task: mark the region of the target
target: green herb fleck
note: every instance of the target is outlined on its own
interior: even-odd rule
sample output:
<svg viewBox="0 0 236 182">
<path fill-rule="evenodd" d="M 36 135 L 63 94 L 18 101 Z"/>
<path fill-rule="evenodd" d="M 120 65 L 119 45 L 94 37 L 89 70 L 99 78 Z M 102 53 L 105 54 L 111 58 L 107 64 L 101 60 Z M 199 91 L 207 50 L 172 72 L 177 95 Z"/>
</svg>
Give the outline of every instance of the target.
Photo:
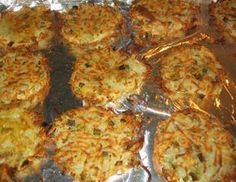
<svg viewBox="0 0 236 182">
<path fill-rule="evenodd" d="M 26 159 L 22 164 L 21 167 L 25 166 L 29 164 L 29 160 Z"/>
<path fill-rule="evenodd" d="M 93 131 L 93 135 L 101 135 L 101 130 L 100 129 L 96 129 L 96 127 Z"/>
<path fill-rule="evenodd" d="M 119 66 L 119 70 L 128 70 L 130 68 L 129 65 L 122 64 L 124 65 Z"/>
<path fill-rule="evenodd" d="M 202 68 L 202 72 L 205 73 L 209 72 L 208 71 L 208 69 L 206 68 Z"/>
<path fill-rule="evenodd" d="M 12 47 L 14 43 L 15 42 L 11 41 L 7 44 L 9 47 Z"/>
<path fill-rule="evenodd" d="M 183 179 L 184 182 L 186 182 L 190 180 L 189 177 L 190 176 L 185 176 Z"/>
<path fill-rule="evenodd" d="M 172 163 L 171 164 L 172 168 L 175 169 L 176 169 L 176 165 Z"/>
<path fill-rule="evenodd" d="M 117 161 L 115 164 L 115 166 L 120 165 L 122 165 L 123 162 L 121 161 Z"/>
<path fill-rule="evenodd" d="M 200 154 L 197 154 L 198 159 L 202 162 L 204 161 L 204 155 L 203 157 L 202 153 L 198 153 Z"/>
<path fill-rule="evenodd" d="M 70 28 L 69 33 L 72 34 L 73 32 L 72 28 L 71 30 Z"/>
<path fill-rule="evenodd" d="M 189 174 L 191 177 L 193 181 L 195 181 L 199 180 L 196 174 L 192 172 L 189 173 Z"/>
<path fill-rule="evenodd" d="M 85 86 L 85 84 L 81 82 L 79 83 L 79 87 L 81 87 Z"/>
<path fill-rule="evenodd" d="M 121 120 L 120 118 L 120 122 L 124 123 L 125 121 L 126 123 L 126 120 L 122 118 Z"/>
<path fill-rule="evenodd" d="M 67 121 L 67 125 L 70 126 L 75 126 L 75 120 L 69 119 Z"/>
<path fill-rule="evenodd" d="M 47 24 L 43 21 L 42 20 L 39 24 L 40 29 L 41 28 L 44 28 L 46 25 Z"/>
<path fill-rule="evenodd" d="M 107 123 L 111 126 L 114 126 L 116 124 L 111 120 Z"/>
<path fill-rule="evenodd" d="M 77 127 L 79 130 L 85 130 L 85 125 L 82 125 L 78 124 Z"/>
<path fill-rule="evenodd" d="M 194 79 L 201 80 L 202 79 L 202 75 L 199 73 L 194 74 L 192 75 L 196 78 Z"/>
<path fill-rule="evenodd" d="M 198 94 L 198 96 L 200 99 L 204 99 L 205 95 L 203 94 Z"/>
<path fill-rule="evenodd" d="M 85 67 L 88 68 L 91 66 L 89 63 L 85 63 Z"/>
<path fill-rule="evenodd" d="M 229 19 L 226 17 L 224 17 L 223 20 L 226 24 L 227 23 Z"/>
<path fill-rule="evenodd" d="M 103 151 L 102 154 L 103 157 L 107 157 L 108 156 L 108 152 L 107 151 Z"/>
<path fill-rule="evenodd" d="M 193 58 L 195 61 L 200 61 L 201 58 L 199 54 L 195 54 L 194 53 Z"/>
</svg>

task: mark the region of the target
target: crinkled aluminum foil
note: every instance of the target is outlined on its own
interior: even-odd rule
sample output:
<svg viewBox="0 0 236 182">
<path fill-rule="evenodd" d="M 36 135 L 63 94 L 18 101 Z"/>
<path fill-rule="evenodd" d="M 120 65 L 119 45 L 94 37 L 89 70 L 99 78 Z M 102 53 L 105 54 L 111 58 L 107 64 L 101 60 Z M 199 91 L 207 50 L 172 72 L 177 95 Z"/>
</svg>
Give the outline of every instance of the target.
<svg viewBox="0 0 236 182">
<path fill-rule="evenodd" d="M 199 42 L 208 47 L 215 53 L 221 63 L 229 74 L 230 78 L 226 84 L 217 105 L 213 105 L 207 112 L 216 116 L 225 123 L 236 138 L 236 112 L 235 114 L 236 103 L 234 99 L 236 98 L 236 67 L 235 56 L 236 44 L 213 44 L 211 40 L 217 38 L 218 33 L 213 28 L 208 25 L 209 18 L 208 9 L 208 4 L 212 1 L 208 0 L 197 0 L 194 2 L 201 3 L 201 15 L 203 23 L 199 30 L 186 38 L 157 47 L 141 51 L 139 57 L 152 66 L 154 70 L 158 69 L 158 57 L 173 47 L 184 44 L 190 44 Z M 110 181 L 142 182 L 147 181 L 161 182 L 161 180 L 154 171 L 152 160 L 153 139 L 155 134 L 155 129 L 158 122 L 165 118 L 169 117 L 177 109 L 168 99 L 164 97 L 158 86 L 153 84 L 153 78 L 156 72 L 152 71 L 150 78 L 146 82 L 140 95 L 133 95 L 128 99 L 120 101 L 121 107 L 113 109 L 117 113 L 123 112 L 127 110 L 131 110 L 135 113 L 141 113 L 145 121 L 144 147 L 140 152 L 140 156 L 143 167 L 130 171 L 125 175 L 120 176 L 116 179 Z M 55 44 L 54 50 L 46 53 L 52 72 L 51 78 L 52 82 L 50 93 L 46 100 L 44 109 L 45 123 L 50 125 L 59 114 L 72 108 L 83 106 L 83 102 L 77 99 L 73 96 L 67 83 L 70 77 L 72 70 L 72 66 L 76 58 L 69 53 L 64 46 Z M 32 7 L 40 4 L 44 4 L 52 10 L 59 11 L 64 11 L 74 6 L 78 6 L 82 3 L 93 2 L 99 4 L 107 4 L 113 6 L 118 3 L 125 15 L 128 7 L 132 4 L 132 0 L 122 0 L 118 1 L 108 0 L 79 0 L 75 1 L 71 0 L 43 0 L 39 1 L 25 0 L 0 0 L 0 11 L 7 9 L 19 10 L 23 4 Z M 51 160 L 41 169 L 40 175 L 27 178 L 26 181 L 32 182 L 33 181 L 60 182 L 74 181 L 69 177 L 61 172 Z"/>
</svg>

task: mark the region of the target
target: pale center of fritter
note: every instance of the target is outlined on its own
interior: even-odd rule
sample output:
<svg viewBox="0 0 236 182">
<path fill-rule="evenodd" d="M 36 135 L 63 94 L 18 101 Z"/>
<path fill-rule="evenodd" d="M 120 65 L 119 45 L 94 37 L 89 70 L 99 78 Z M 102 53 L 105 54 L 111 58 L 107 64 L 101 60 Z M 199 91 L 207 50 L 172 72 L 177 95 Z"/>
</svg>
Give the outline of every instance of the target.
<svg viewBox="0 0 236 182">
<path fill-rule="evenodd" d="M 196 112 L 184 113 L 176 113 L 169 119 L 160 123 L 157 129 L 156 147 L 154 151 L 154 159 L 156 156 L 156 169 L 161 171 L 163 177 L 170 181 L 189 181 L 187 182 L 196 181 L 202 182 L 209 181 L 221 181 L 225 175 L 233 172 L 236 167 L 236 149 L 233 143 L 233 139 L 229 132 L 225 130 L 218 120 L 198 111 Z"/>
<path fill-rule="evenodd" d="M 6 164 L 11 167 L 19 169 L 23 165 L 24 161 L 30 158 L 34 157 L 37 151 L 36 150 L 37 146 L 41 143 L 42 145 L 43 138 L 41 133 L 41 129 L 34 123 L 38 121 L 38 117 L 34 114 L 31 114 L 21 110 L 17 109 L 11 109 L 13 110 L 0 111 L 0 148 L 0 164 Z"/>
<path fill-rule="evenodd" d="M 187 103 L 191 101 L 201 105 L 205 102 L 206 99 L 214 99 L 220 95 L 221 90 L 224 77 L 224 72 L 222 67 L 217 61 L 214 55 L 207 48 L 201 47 L 194 47 L 186 48 L 182 48 L 176 49 L 160 59 L 160 70 L 161 78 L 163 81 L 164 91 L 167 91 L 167 94 L 173 101 L 182 105 L 181 102 L 186 102 Z"/>
<path fill-rule="evenodd" d="M 63 24 L 61 31 L 65 39 L 66 39 L 70 42 L 80 44 L 78 45 L 89 44 L 96 42 L 99 42 L 108 37 L 112 36 L 116 32 L 119 25 L 123 20 L 121 14 L 114 9 L 110 7 L 106 7 L 94 5 L 85 4 L 80 6 L 78 10 L 72 10 L 68 13 L 62 14 Z"/>
<path fill-rule="evenodd" d="M 140 120 L 136 120 L 134 116 L 122 115 L 116 115 L 109 111 L 102 110 L 101 108 L 92 108 L 78 109 L 70 111 L 61 116 L 58 120 L 55 121 L 55 124 L 51 130 L 50 134 L 52 138 L 56 143 L 57 149 L 54 159 L 60 166 L 77 180 L 92 181 L 104 181 L 113 175 L 126 172 L 129 169 L 138 165 L 137 153 L 142 145 L 142 142 L 136 141 L 141 131 L 141 125 Z"/>
<path fill-rule="evenodd" d="M 103 50 L 102 51 L 86 52 L 83 56 L 78 58 L 70 81 L 71 86 L 74 93 L 77 97 L 83 98 L 89 102 L 94 103 L 98 105 L 103 105 L 109 102 L 115 102 L 119 99 L 128 95 L 137 93 L 139 92 L 148 72 L 147 67 L 136 59 L 134 56 L 129 57 L 128 55 L 113 51 Z"/>
</svg>

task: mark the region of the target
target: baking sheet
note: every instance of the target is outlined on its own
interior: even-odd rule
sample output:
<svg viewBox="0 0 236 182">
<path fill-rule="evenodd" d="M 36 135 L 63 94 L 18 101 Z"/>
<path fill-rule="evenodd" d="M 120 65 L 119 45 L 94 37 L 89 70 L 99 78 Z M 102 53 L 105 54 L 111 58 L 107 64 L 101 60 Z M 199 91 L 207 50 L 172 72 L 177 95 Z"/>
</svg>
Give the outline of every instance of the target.
<svg viewBox="0 0 236 182">
<path fill-rule="evenodd" d="M 158 69 L 157 59 L 172 47 L 183 44 L 190 44 L 197 42 L 210 48 L 216 55 L 221 64 L 224 66 L 229 76 L 229 83 L 225 86 L 220 99 L 221 103 L 220 107 L 211 106 L 207 111 L 220 119 L 236 138 L 236 123 L 235 119 L 236 115 L 235 111 L 236 105 L 235 99 L 236 97 L 236 88 L 235 84 L 236 80 L 236 44 L 218 41 L 219 34 L 215 29 L 208 25 L 210 17 L 208 13 L 208 5 L 211 1 L 196 1 L 201 4 L 201 16 L 204 24 L 193 34 L 188 37 L 153 48 L 140 50 L 139 57 L 153 67 L 153 70 Z M 141 167 L 131 171 L 127 174 L 120 177 L 120 179 L 112 181 L 134 181 L 139 182 L 148 181 L 161 182 L 161 180 L 154 171 L 152 163 L 152 158 L 153 140 L 155 133 L 155 128 L 159 121 L 170 116 L 176 109 L 169 99 L 164 97 L 157 85 L 153 85 L 153 79 L 156 75 L 156 71 L 153 71 L 144 86 L 142 92 L 138 95 L 131 96 L 129 99 L 121 102 L 122 108 L 113 110 L 117 113 L 123 112 L 127 110 L 131 110 L 135 113 L 139 113 L 143 115 L 145 122 L 144 148 L 140 151 L 141 162 L 145 169 Z M 49 94 L 45 101 L 43 114 L 45 119 L 44 127 L 47 129 L 56 117 L 69 109 L 83 106 L 83 102 L 75 98 L 71 92 L 68 84 L 75 58 L 66 47 L 54 39 L 53 48 L 44 52 L 49 61 L 49 65 L 51 69 L 51 89 Z M 109 0 L 105 1 L 74 1 L 64 0 L 32 1 L 28 0 L 22 1 L 0 0 L 0 11 L 7 8 L 17 10 L 23 5 L 36 6 L 39 4 L 44 4 L 53 10 L 60 12 L 82 3 L 93 2 L 99 4 L 118 5 L 126 17 L 128 7 L 132 4 L 132 0 L 116 1 Z M 60 182 L 73 181 L 70 177 L 62 173 L 52 161 L 48 161 L 41 170 L 40 174 L 27 178 L 26 181 L 41 181 Z M 122 47 L 124 50 L 131 51 L 128 47 Z"/>
</svg>

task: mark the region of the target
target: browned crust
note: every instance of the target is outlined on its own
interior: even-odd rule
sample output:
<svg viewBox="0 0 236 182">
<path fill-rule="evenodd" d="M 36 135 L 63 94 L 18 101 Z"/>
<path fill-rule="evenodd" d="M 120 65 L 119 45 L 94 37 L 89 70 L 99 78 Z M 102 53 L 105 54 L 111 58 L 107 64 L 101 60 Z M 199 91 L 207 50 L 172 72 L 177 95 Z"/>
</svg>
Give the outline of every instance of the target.
<svg viewBox="0 0 236 182">
<path fill-rule="evenodd" d="M 162 169 L 162 167 L 159 163 L 159 159 L 158 152 L 156 151 L 159 145 L 157 144 L 159 132 L 159 129 L 161 125 L 165 125 L 166 120 L 163 120 L 159 122 L 156 128 L 156 133 L 154 139 L 154 143 L 153 156 L 153 160 L 154 168 L 157 173 L 163 180 L 167 182 L 167 181 L 170 182 L 175 182 L 177 181 L 167 180 L 168 176 L 167 177 L 165 173 Z M 189 108 L 187 109 L 173 113 L 172 112 L 171 118 L 173 118 L 179 113 L 188 114 L 192 112 L 192 111 L 196 111 L 193 109 Z"/>
<path fill-rule="evenodd" d="M 8 109 L 17 107 L 32 110 L 36 107 L 38 106 L 42 106 L 47 95 L 48 95 L 50 88 L 49 81 L 45 86 L 45 87 L 41 89 L 38 93 L 33 95 L 25 100 L 18 100 L 16 97 L 15 100 L 11 104 L 7 105 L 1 105 L 0 108 Z"/>
<path fill-rule="evenodd" d="M 76 92 L 73 86 L 71 86 L 75 84 L 72 81 L 70 84 L 70 88 L 75 97 L 79 98 L 77 99 L 81 99 L 85 101 L 86 101 L 86 105 L 89 106 L 97 105 L 101 104 L 101 100 L 100 99 L 96 99 L 96 96 L 93 95 L 87 96 L 80 95 L 80 96 L 76 94 Z M 146 75 L 145 73 L 144 80 L 146 80 L 147 79 L 151 72 L 152 68 L 150 65 L 144 64 L 146 66 L 147 70 Z M 111 99 L 111 100 L 108 101 L 113 101 L 113 102 L 115 101 Z"/>
<path fill-rule="evenodd" d="M 32 156 L 28 156 L 24 161 L 22 164 L 19 164 L 15 166 L 10 166 L 6 163 L 1 163 L 0 166 L 0 181 L 7 182 L 17 182 L 24 181 L 26 177 L 29 177 L 39 173 L 42 166 L 45 164 L 48 157 L 47 152 L 46 154 L 45 146 L 48 139 L 44 130 L 41 126 L 43 118 L 38 114 L 34 112 L 23 110 L 24 114 L 26 114 L 30 116 L 29 120 L 30 119 L 33 119 L 32 122 L 35 126 L 41 128 L 38 134 L 40 137 L 41 141 L 36 147 L 34 152 Z"/>
<path fill-rule="evenodd" d="M 104 99 L 98 98 L 96 97 L 95 93 L 88 95 L 85 96 L 80 94 L 77 94 L 76 89 L 75 91 L 77 80 L 75 79 L 71 79 L 69 83 L 73 94 L 78 98 L 86 101 L 86 104 L 89 106 L 102 104 L 100 103 L 104 101 Z M 151 72 L 152 68 L 151 66 L 146 63 L 144 63 L 140 61 L 140 64 L 146 68 L 146 71 L 143 75 L 142 73 L 143 79 L 143 83 L 147 79 Z M 79 55 L 77 60 L 73 68 L 74 72 L 77 70 L 79 70 L 79 66 L 85 62 L 87 61 L 85 57 L 81 54 L 82 55 Z M 105 91 L 101 94 L 108 98 L 108 102 L 105 103 L 112 102 L 114 102 L 117 101 L 111 98 L 111 94 L 110 92 L 106 93 Z M 122 51 L 115 51 L 120 54 L 121 61 L 123 59 L 129 59 L 129 55 Z M 100 49 L 95 51 L 101 55 L 105 56 L 106 55 L 102 52 L 107 49 Z M 110 61 L 108 60 L 113 58 L 107 58 L 103 57 L 104 59 Z M 117 68 L 119 65 L 120 64 L 117 64 Z M 80 73 L 82 74 L 86 74 L 86 73 Z M 138 88 L 138 85 L 135 87 Z M 132 93 L 130 94 L 134 94 L 136 93 Z M 109 52 L 108 50 L 107 54 Z M 112 49 L 111 51 L 113 51 Z M 98 89 L 97 87 L 96 89 Z"/>
<path fill-rule="evenodd" d="M 228 31 L 223 23 L 223 21 L 221 21 L 218 19 L 217 18 L 217 13 L 216 11 L 217 7 L 221 7 L 223 2 L 230 1 L 228 0 L 218 0 L 216 3 L 212 2 L 209 6 L 209 13 L 211 16 L 211 18 L 209 24 L 214 26 L 218 32 L 222 34 L 224 38 L 224 40 L 226 40 L 233 43 L 236 41 L 236 37 L 230 34 L 229 29 Z"/>
<path fill-rule="evenodd" d="M 206 47 L 196 44 L 192 45 L 180 46 L 172 48 L 168 53 L 163 55 L 158 62 L 159 65 L 160 63 L 159 70 L 160 70 L 162 66 L 162 62 L 165 62 L 165 58 L 168 57 L 170 57 L 170 55 L 177 54 L 181 54 L 182 50 L 190 48 L 193 49 L 199 49 L 202 47 L 206 48 Z M 173 92 L 173 91 L 168 89 L 165 85 L 167 82 L 167 81 L 163 79 L 161 73 L 159 73 L 159 76 L 154 78 L 155 83 L 157 84 L 164 93 L 165 95 L 171 99 L 171 95 L 175 94 Z M 220 95 L 211 94 L 209 95 L 199 102 L 198 102 L 195 100 L 196 104 L 203 108 L 207 108 L 214 100 L 215 98 L 219 96 Z M 218 83 L 215 83 L 215 85 L 218 84 L 222 86 L 223 86 L 224 81 L 227 77 L 227 74 L 223 68 L 219 70 L 218 71 L 218 76 L 217 74 Z M 188 99 L 184 99 L 178 100 L 175 99 L 171 101 L 179 108 L 185 108 L 191 104 Z M 220 64 L 220 63 L 215 56 L 216 61 Z M 193 98 L 195 97 L 193 94 L 191 98 Z M 209 51 L 213 54 L 208 48 L 207 47 L 208 51 Z"/>
<path fill-rule="evenodd" d="M 178 111 L 172 114 L 171 117 L 158 123 L 156 130 L 156 134 L 154 140 L 154 145 L 153 160 L 154 168 L 157 173 L 164 181 L 173 182 L 177 182 L 176 176 L 172 173 L 169 173 L 172 171 L 166 171 L 162 165 L 160 161 L 161 160 L 162 160 L 159 155 L 165 155 L 166 151 L 162 151 L 162 154 L 159 150 L 160 146 L 159 142 L 161 142 L 159 138 L 161 134 L 162 135 L 165 136 L 165 140 L 168 140 L 172 142 L 171 146 L 172 145 L 175 138 L 171 137 L 173 131 L 171 132 L 166 131 L 168 126 L 172 123 L 174 122 L 178 123 L 179 122 L 174 120 L 174 119 L 177 115 L 182 113 L 182 114 L 186 115 L 190 114 L 194 114 L 199 115 L 197 114 L 205 115 L 205 117 L 213 118 L 214 119 L 214 123 L 209 123 L 213 121 L 203 121 L 206 122 L 210 122 L 207 124 L 211 127 L 206 131 L 210 132 L 212 125 L 215 126 L 221 127 L 225 134 L 224 139 L 225 140 L 227 140 L 226 144 L 229 144 L 235 152 L 234 140 L 233 142 L 233 136 L 225 129 L 223 124 L 216 118 L 200 111 L 192 108 L 188 108 L 180 111 Z M 229 169 L 232 171 L 228 171 L 228 172 L 225 176 L 221 176 L 220 182 L 233 182 L 236 178 L 236 168 L 234 169 Z M 196 145 L 205 141 L 196 140 Z M 191 128 L 196 130 L 195 133 L 198 130 L 201 130 L 201 128 L 195 128 Z M 215 162 L 222 163 L 221 158 L 218 162 L 218 158 Z M 234 152 L 233 157 L 234 155 L 234 160 L 236 160 L 236 156 Z M 205 150 L 212 150 L 210 149 L 206 147 Z M 193 140 L 195 140 L 193 135 L 192 141 Z M 187 152 L 188 154 L 188 149 L 186 147 Z M 192 144 L 195 145 L 194 141 Z M 192 152 L 191 149 L 189 152 Z M 222 143 L 218 143 L 219 145 Z M 187 128 L 186 131 L 184 132 L 187 132 Z M 200 137 L 202 136 L 197 136 Z M 163 145 L 163 140 L 162 143 Z M 208 154 L 207 152 L 206 155 Z"/>
<path fill-rule="evenodd" d="M 42 105 L 45 99 L 49 92 L 50 86 L 50 68 L 48 65 L 48 60 L 45 58 L 40 56 L 41 59 L 40 62 L 41 69 L 45 69 L 46 77 L 46 80 L 42 80 L 44 81 L 44 84 L 41 89 L 34 93 L 30 94 L 26 92 L 24 93 L 25 99 L 21 99 L 17 98 L 19 90 L 18 91 L 17 84 L 14 88 L 14 92 L 15 90 L 16 92 L 14 96 L 15 97 L 11 97 L 11 102 L 8 104 L 3 103 L 5 102 L 0 102 L 0 108 L 3 109 L 13 108 L 18 107 L 28 109 L 32 109 L 39 105 Z M 25 49 L 23 49 L 23 51 L 20 49 L 12 49 L 11 51 L 7 51 L 5 55 L 7 55 L 7 53 L 11 53 L 10 54 L 16 51 L 17 53 L 15 54 L 22 56 L 24 56 L 27 62 L 27 57 L 29 59 L 35 59 L 38 57 L 34 57 L 35 55 L 27 53 Z M 4 92 L 4 97 L 8 97 L 7 93 Z M 34 79 L 34 83 L 32 84 L 37 84 Z M 29 72 L 33 70 L 27 70 Z M 28 61 L 32 61 L 33 60 L 28 60 Z M 17 66 L 15 65 L 13 64 L 13 66 Z M 34 65 L 35 67 L 38 65 Z M 21 66 L 20 63 L 19 66 Z M 34 78 L 29 78 L 32 79 Z M 13 85 L 15 84 L 14 82 Z"/>
<path fill-rule="evenodd" d="M 99 118 L 105 118 L 100 121 L 103 126 L 107 121 L 111 121 L 115 122 L 113 117 L 114 113 L 101 107 L 83 107 L 69 110 L 56 119 L 53 126 L 48 133 L 52 140 L 56 143 L 61 140 L 63 140 L 63 145 L 61 148 L 57 148 L 53 159 L 58 165 L 60 169 L 73 177 L 77 181 L 81 181 L 85 180 L 83 176 L 91 175 L 95 177 L 101 181 L 105 181 L 119 169 L 122 170 L 119 166 L 111 166 L 101 177 L 101 173 L 99 172 L 100 176 L 95 176 L 99 174 L 94 174 L 94 170 L 98 170 L 94 168 L 93 172 L 89 171 L 86 171 L 86 162 L 84 165 L 84 171 L 79 175 L 73 172 L 72 167 L 75 163 L 71 157 L 68 157 L 76 152 L 76 148 L 81 148 L 91 159 L 91 161 L 96 161 L 95 155 L 98 161 L 101 160 L 102 155 L 101 153 L 104 149 L 109 151 L 109 148 L 116 148 L 118 146 L 116 142 L 118 141 L 120 149 L 128 150 L 132 152 L 134 156 L 138 155 L 138 151 L 142 148 L 143 144 L 143 140 L 142 133 L 143 135 L 142 120 L 138 121 L 140 118 L 133 115 L 126 114 L 122 114 L 121 118 L 125 120 L 125 126 L 128 128 L 132 128 L 132 138 L 128 137 L 124 138 L 122 142 L 117 137 L 117 139 L 101 134 L 103 136 L 95 136 L 90 133 L 90 130 L 96 129 L 96 122 L 91 119 L 88 123 L 89 113 L 90 111 L 94 112 L 93 108 L 97 114 L 98 111 Z M 99 140 L 101 142 L 99 151 L 95 151 L 96 155 L 91 151 L 89 151 L 89 147 L 93 147 L 94 144 L 85 148 L 87 141 L 85 140 L 96 140 L 99 144 Z M 79 128 L 70 130 L 70 126 L 68 129 L 68 121 L 70 121 L 73 120 L 76 127 L 81 127 L 77 124 L 81 124 L 88 128 L 89 122 L 93 124 L 93 128 L 86 129 L 86 131 L 82 131 L 84 130 Z M 127 166 L 124 168 L 132 168 L 137 166 L 141 163 L 135 159 L 129 164 L 122 164 Z M 116 135 L 120 135 L 116 130 L 120 130 L 118 126 L 114 131 L 109 123 L 105 130 L 109 130 Z M 67 141 L 73 136 L 71 134 L 78 131 L 79 137 L 71 142 Z M 105 140 L 112 143 L 106 147 L 101 144 Z M 62 161 L 66 159 L 60 159 L 67 155 L 69 156 L 66 158 L 68 161 Z M 85 119 L 82 121 L 77 120 L 80 114 L 80 117 Z M 84 112 L 88 112 L 88 117 L 84 117 Z M 68 149 L 66 153 L 62 154 L 64 149 Z M 73 163 L 68 166 L 68 162 Z M 70 155 L 70 147 L 72 152 Z M 57 130 L 61 132 L 57 133 Z M 106 133 L 108 131 L 103 131 Z M 71 126 L 72 128 L 75 126 Z M 114 167 L 116 170 L 114 171 Z"/>
<path fill-rule="evenodd" d="M 28 49 L 28 51 L 42 50 L 51 48 L 52 44 L 52 40 L 54 35 L 54 32 L 56 29 L 53 22 L 53 17 L 54 15 L 52 11 L 45 6 L 39 6 L 31 8 L 26 6 L 25 5 L 22 9 L 16 12 L 12 11 L 3 11 L 1 14 L 0 18 L 0 22 L 5 19 L 6 17 L 8 21 L 13 22 L 15 21 L 15 28 L 19 28 L 18 32 L 17 33 L 21 33 L 24 32 L 28 35 L 27 39 L 20 42 L 14 42 L 14 40 L 7 42 L 7 41 L 4 37 L 0 37 L 0 47 L 3 47 L 7 49 Z M 29 21 L 24 18 L 23 19 L 18 15 L 16 14 L 23 13 L 27 12 L 26 13 L 29 17 L 34 15 L 30 14 L 38 11 L 39 12 L 39 16 L 41 11 L 43 12 L 43 16 L 44 20 L 48 22 L 50 21 L 51 23 L 46 32 L 41 32 L 40 36 L 38 36 L 32 35 L 32 37 L 28 36 L 31 35 L 32 34 L 31 30 L 22 28 L 20 27 L 24 21 Z M 45 41 L 46 41 L 46 46 L 44 42 L 42 47 L 41 48 L 39 44 Z M 16 20 L 14 20 L 18 18 L 20 19 Z M 15 33 L 17 32 L 14 29 Z M 21 36 L 20 34 L 17 36 Z"/>
<path fill-rule="evenodd" d="M 178 32 L 176 33 L 172 33 L 167 30 L 173 29 L 168 27 L 168 22 L 163 22 L 159 19 L 159 15 L 155 14 L 156 12 L 152 12 L 152 10 L 147 7 L 143 6 L 149 0 L 143 1 L 139 0 L 135 0 L 132 5 L 129 11 L 129 16 L 131 17 L 132 23 L 132 27 L 134 31 L 135 35 L 134 36 L 134 43 L 139 46 L 144 47 L 159 45 L 165 43 L 175 40 L 179 38 L 182 38 L 187 35 L 194 31 L 196 31 L 196 28 L 200 26 L 200 23 L 201 25 L 199 14 L 200 16 L 200 6 L 194 5 L 192 2 L 191 10 L 193 11 L 192 14 L 193 15 L 198 17 L 192 17 L 192 21 L 188 23 L 186 21 L 186 23 L 181 20 L 181 24 L 183 25 L 184 29 L 178 30 Z M 154 35 L 150 32 L 150 28 L 149 27 L 149 31 L 144 31 L 142 26 L 146 25 L 150 25 L 153 23 L 157 24 L 152 26 L 155 27 L 153 26 L 159 27 L 157 26 L 162 27 L 163 25 L 164 31 L 165 33 L 169 32 L 168 35 Z M 181 16 L 176 15 L 182 11 L 178 12 L 177 7 L 173 7 L 173 13 L 171 14 L 175 13 L 172 20 L 177 20 L 181 19 Z M 158 4 L 155 0 L 152 4 L 157 6 L 161 5 L 163 3 L 162 2 Z M 164 12 L 167 13 L 165 17 L 170 17 L 170 12 Z M 176 2 L 181 3 L 187 2 L 184 0 L 182 0 Z M 185 35 L 177 35 L 175 34 L 182 32 Z M 136 17 L 138 16 L 142 16 L 144 17 L 140 19 Z M 171 3 L 175 3 L 175 1 L 172 2 L 167 1 Z M 160 15 L 161 18 L 164 15 Z M 160 29 L 159 32 L 161 31 Z"/>
<path fill-rule="evenodd" d="M 106 5 L 102 6 L 91 3 L 83 3 L 85 4 L 81 4 L 78 8 L 73 8 L 68 11 L 68 12 L 60 14 L 56 14 L 59 22 L 58 27 L 60 27 L 60 31 L 61 30 L 59 34 L 62 39 L 62 41 L 72 50 L 70 51 L 77 53 L 78 51 L 76 50 L 91 49 L 95 49 L 109 47 L 114 47 L 114 46 L 119 39 L 123 37 L 127 37 L 128 33 L 128 29 L 123 16 L 120 14 L 122 17 L 121 21 L 117 24 L 115 29 L 111 36 L 107 36 L 100 41 L 96 41 L 91 43 L 78 43 L 78 41 L 76 41 L 68 40 L 64 35 L 64 33 L 62 33 L 63 27 L 68 27 L 68 26 L 65 22 L 65 17 L 70 15 L 75 14 L 81 10 L 81 7 L 83 7 L 87 6 L 88 8 L 93 7 L 101 7 L 105 9 L 109 12 L 114 12 L 112 13 L 118 12 L 117 8 L 114 8 Z M 93 21 L 89 21 L 90 24 Z M 106 23 L 111 23 L 109 22 L 103 22 Z M 94 30 L 89 30 L 92 31 Z"/>
</svg>

